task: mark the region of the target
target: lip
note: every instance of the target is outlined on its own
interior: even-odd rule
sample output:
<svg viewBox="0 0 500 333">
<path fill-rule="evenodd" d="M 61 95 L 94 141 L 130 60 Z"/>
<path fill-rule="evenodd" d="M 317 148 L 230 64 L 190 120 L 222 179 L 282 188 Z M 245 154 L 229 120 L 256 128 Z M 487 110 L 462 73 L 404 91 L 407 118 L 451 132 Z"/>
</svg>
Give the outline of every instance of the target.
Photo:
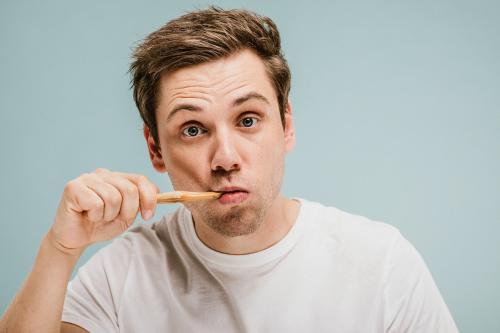
<svg viewBox="0 0 500 333">
<path fill-rule="evenodd" d="M 236 186 L 227 186 L 229 187 L 224 187 L 213 190 L 213 191 L 218 192 L 236 192 L 234 191 L 248 192 L 248 190 L 244 188 Z"/>
<path fill-rule="evenodd" d="M 217 192 L 222 192 L 223 194 L 217 200 L 219 203 L 224 204 L 238 204 L 244 201 L 248 198 L 249 194 L 248 190 L 244 188 L 235 186 L 232 186 L 228 187 L 224 187 L 214 190 Z"/>
</svg>

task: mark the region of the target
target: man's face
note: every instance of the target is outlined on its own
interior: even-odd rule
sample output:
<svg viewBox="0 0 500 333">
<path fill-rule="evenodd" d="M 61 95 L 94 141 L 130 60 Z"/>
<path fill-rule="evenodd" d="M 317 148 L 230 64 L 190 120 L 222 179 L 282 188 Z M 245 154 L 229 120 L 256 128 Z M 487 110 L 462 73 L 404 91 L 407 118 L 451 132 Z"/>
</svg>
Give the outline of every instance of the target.
<svg viewBox="0 0 500 333">
<path fill-rule="evenodd" d="M 226 236 L 240 236 L 255 232 L 262 222 L 268 210 L 278 199 L 283 176 L 285 153 L 294 146 L 293 123 L 289 106 L 286 115 L 286 125 L 284 130 L 281 120 L 276 95 L 262 60 L 251 51 L 245 50 L 226 58 L 178 70 L 163 77 L 160 86 L 160 96 L 157 112 L 158 133 L 162 156 L 150 154 L 157 171 L 167 171 L 175 190 L 196 191 L 221 191 L 225 193 L 218 200 L 186 203 L 196 221 L 205 221 L 214 231 Z M 150 148 L 153 139 L 147 135 Z"/>
</svg>

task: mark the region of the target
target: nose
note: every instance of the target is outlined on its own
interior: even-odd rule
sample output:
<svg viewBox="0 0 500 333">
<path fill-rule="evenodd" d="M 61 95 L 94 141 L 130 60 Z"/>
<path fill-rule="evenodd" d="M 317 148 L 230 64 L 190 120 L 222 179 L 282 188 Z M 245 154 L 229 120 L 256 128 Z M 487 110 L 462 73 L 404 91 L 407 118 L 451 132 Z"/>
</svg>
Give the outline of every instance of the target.
<svg viewBox="0 0 500 333">
<path fill-rule="evenodd" d="M 236 146 L 236 138 L 232 136 L 230 132 L 226 129 L 220 129 L 214 137 L 213 148 L 213 154 L 211 162 L 211 167 L 212 171 L 233 171 L 241 169 L 241 159 Z"/>
</svg>

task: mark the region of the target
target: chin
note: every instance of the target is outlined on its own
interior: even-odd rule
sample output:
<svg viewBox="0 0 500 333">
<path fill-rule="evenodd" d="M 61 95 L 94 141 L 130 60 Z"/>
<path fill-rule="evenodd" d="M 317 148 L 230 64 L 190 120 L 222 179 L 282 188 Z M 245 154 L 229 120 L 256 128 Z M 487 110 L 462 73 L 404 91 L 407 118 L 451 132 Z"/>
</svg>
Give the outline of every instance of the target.
<svg viewBox="0 0 500 333">
<path fill-rule="evenodd" d="M 247 202 L 236 205 L 221 205 L 215 202 L 201 205 L 195 204 L 186 205 L 191 212 L 200 217 L 206 225 L 207 225 L 215 232 L 226 237 L 235 237 L 248 235 L 257 231 L 263 222 L 265 214 L 265 207 L 262 205 L 257 205 Z"/>
<path fill-rule="evenodd" d="M 263 221 L 263 215 L 251 207 L 233 206 L 225 213 L 209 217 L 207 216 L 206 222 L 212 230 L 226 237 L 235 237 L 248 235 L 253 233 L 258 230 Z"/>
</svg>

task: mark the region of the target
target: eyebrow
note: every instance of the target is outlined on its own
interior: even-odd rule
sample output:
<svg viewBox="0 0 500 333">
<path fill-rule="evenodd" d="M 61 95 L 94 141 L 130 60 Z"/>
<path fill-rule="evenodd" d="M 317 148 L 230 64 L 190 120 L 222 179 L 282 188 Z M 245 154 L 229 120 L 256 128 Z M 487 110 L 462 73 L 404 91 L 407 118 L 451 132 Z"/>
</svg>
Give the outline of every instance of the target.
<svg viewBox="0 0 500 333">
<path fill-rule="evenodd" d="M 233 107 L 236 107 L 250 100 L 255 99 L 259 100 L 267 104 L 270 104 L 269 100 L 263 95 L 256 92 L 251 92 L 235 99 L 232 104 Z M 166 121 L 168 122 L 176 113 L 182 110 L 185 111 L 197 112 L 202 111 L 202 108 L 196 105 L 187 103 L 183 103 L 174 107 L 167 117 Z"/>
<path fill-rule="evenodd" d="M 270 104 L 270 103 L 266 97 L 256 92 L 252 92 L 240 97 L 233 101 L 233 107 L 239 106 L 240 105 L 251 99 L 256 99 L 265 102 L 266 104 Z"/>
<path fill-rule="evenodd" d="M 202 108 L 196 105 L 183 103 L 184 104 L 180 104 L 173 108 L 173 109 L 169 114 L 167 117 L 166 121 L 168 122 L 176 113 L 182 110 L 184 110 L 194 112 L 198 112 L 202 110 Z"/>
</svg>

